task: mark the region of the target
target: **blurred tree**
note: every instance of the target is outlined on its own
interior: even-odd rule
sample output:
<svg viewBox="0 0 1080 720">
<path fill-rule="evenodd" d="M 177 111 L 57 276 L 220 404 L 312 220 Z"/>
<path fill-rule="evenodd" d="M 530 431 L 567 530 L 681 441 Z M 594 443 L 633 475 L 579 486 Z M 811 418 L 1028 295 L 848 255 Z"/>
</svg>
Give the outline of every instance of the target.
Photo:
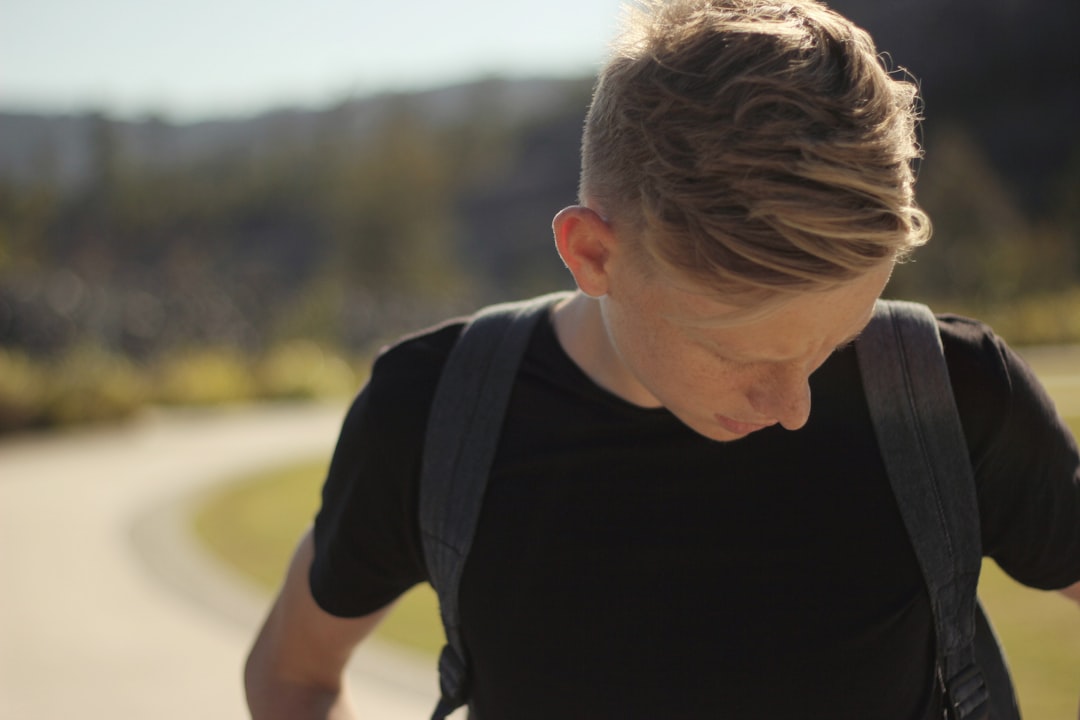
<svg viewBox="0 0 1080 720">
<path fill-rule="evenodd" d="M 1045 219 L 1032 220 L 989 160 L 985 151 L 964 127 L 953 124 L 938 127 L 935 153 L 924 160 L 919 181 L 919 198 L 934 223 L 934 236 L 930 243 L 916 252 L 914 261 L 899 268 L 890 287 L 891 294 L 963 299 L 971 308 L 1011 301 L 1027 292 L 1063 290 L 1077 281 L 1075 262 L 1076 244 L 1065 227 Z"/>
</svg>

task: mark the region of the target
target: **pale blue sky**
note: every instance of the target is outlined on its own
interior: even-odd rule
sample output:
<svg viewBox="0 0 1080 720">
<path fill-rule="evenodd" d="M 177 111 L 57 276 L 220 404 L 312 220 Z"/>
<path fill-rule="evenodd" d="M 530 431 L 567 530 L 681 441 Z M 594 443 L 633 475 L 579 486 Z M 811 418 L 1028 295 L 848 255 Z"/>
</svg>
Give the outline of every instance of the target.
<svg viewBox="0 0 1080 720">
<path fill-rule="evenodd" d="M 344 98 L 389 89 L 411 89 L 446 84 L 484 75 L 586 75 L 594 73 L 618 24 L 620 0 L 543 0 L 524 4 L 506 0 L 163 0 L 0 0 L 0 109 L 67 111 L 95 108 L 132 117 L 151 112 L 182 120 L 249 113 L 284 104 L 316 106 Z"/>
</svg>

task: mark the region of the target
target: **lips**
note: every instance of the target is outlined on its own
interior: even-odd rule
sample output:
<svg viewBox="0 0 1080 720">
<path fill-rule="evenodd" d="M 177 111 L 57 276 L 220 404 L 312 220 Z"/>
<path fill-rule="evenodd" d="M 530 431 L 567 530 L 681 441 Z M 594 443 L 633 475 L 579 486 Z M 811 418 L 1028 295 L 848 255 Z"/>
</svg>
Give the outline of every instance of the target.
<svg viewBox="0 0 1080 720">
<path fill-rule="evenodd" d="M 742 422 L 722 415 L 716 414 L 714 417 L 718 423 L 727 431 L 737 435 L 747 435 L 763 429 L 776 423 L 772 422 L 763 424 Z"/>
</svg>

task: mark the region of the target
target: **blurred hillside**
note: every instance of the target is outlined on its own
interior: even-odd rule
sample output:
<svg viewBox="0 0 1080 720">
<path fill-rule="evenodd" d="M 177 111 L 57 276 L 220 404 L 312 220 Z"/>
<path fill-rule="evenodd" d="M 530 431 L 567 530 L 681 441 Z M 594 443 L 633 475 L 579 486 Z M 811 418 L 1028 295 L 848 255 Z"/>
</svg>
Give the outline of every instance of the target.
<svg viewBox="0 0 1080 720">
<path fill-rule="evenodd" d="M 174 126 L 160 119 L 121 121 L 99 114 L 71 118 L 0 114 L 0 345 L 21 347 L 35 354 L 56 353 L 88 334 L 96 342 L 142 359 L 189 343 L 225 343 L 256 351 L 273 341 L 300 335 L 357 347 L 446 311 L 469 309 L 482 298 L 546 289 L 564 280 L 548 240 L 551 214 L 575 197 L 577 139 L 589 89 L 589 81 L 493 81 L 413 95 L 385 96 L 344 103 L 318 112 L 281 111 L 246 120 Z"/>
<path fill-rule="evenodd" d="M 163 118 L 120 120 L 102 112 L 71 117 L 0 113 L 0 377 L 0 430 L 4 427 L 4 394 L 39 362 L 52 362 L 46 375 L 89 364 L 85 357 L 121 357 L 136 370 L 204 347 L 257 358 L 298 339 L 347 352 L 366 350 L 401 332 L 489 302 L 569 286 L 569 278 L 552 249 L 549 220 L 560 207 L 575 201 L 579 134 L 592 80 L 488 80 L 433 91 L 349 100 L 316 110 L 279 110 L 240 120 L 174 124 Z M 1080 7 L 1055 0 L 1038 8 L 1009 0 L 972 3 L 836 0 L 833 4 L 870 29 L 896 65 L 910 68 L 921 80 L 926 109 L 919 195 L 935 224 L 935 238 L 895 277 L 888 294 L 933 300 L 938 307 L 988 315 L 1008 339 L 1018 342 L 1080 341 L 1080 60 L 1068 36 Z"/>
</svg>

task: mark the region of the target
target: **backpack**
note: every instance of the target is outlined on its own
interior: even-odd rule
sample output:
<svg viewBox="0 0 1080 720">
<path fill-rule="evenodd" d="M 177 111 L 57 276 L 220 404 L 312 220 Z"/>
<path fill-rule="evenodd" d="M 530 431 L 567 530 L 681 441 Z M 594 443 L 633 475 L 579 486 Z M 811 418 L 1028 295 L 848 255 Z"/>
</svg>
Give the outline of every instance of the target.
<svg viewBox="0 0 1080 720">
<path fill-rule="evenodd" d="M 934 316 L 926 305 L 878 300 L 872 321 L 854 345 L 881 454 L 929 593 L 937 643 L 937 675 L 951 720 L 1018 720 L 1019 713 L 1004 655 L 976 595 L 982 554 L 974 480 Z M 441 697 L 431 720 L 441 720 L 468 701 L 469 669 L 460 629 L 458 589 L 476 526 L 503 419 L 520 362 L 537 321 L 569 293 L 556 293 L 529 300 L 492 306 L 478 312 L 467 323 L 446 362 L 434 396 L 426 432 L 421 469 L 419 515 L 425 561 L 438 598 L 447 641 L 439 659 Z"/>
</svg>

